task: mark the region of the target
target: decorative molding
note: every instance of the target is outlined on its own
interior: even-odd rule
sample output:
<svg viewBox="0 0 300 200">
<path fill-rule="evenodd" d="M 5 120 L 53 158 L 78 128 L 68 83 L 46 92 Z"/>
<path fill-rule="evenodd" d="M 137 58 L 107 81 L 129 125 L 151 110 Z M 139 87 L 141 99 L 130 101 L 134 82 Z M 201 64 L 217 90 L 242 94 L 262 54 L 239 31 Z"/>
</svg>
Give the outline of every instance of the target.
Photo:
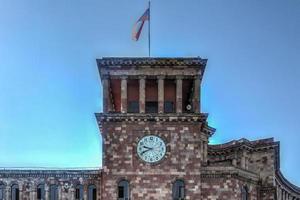
<svg viewBox="0 0 300 200">
<path fill-rule="evenodd" d="M 0 170 L 0 178 L 25 178 L 29 177 L 36 178 L 45 178 L 49 177 L 60 178 L 73 178 L 77 177 L 88 178 L 96 178 L 100 177 L 101 173 L 101 170 L 19 170 L 11 169 L 7 168 L 9 169 L 4 169 Z"/>
</svg>

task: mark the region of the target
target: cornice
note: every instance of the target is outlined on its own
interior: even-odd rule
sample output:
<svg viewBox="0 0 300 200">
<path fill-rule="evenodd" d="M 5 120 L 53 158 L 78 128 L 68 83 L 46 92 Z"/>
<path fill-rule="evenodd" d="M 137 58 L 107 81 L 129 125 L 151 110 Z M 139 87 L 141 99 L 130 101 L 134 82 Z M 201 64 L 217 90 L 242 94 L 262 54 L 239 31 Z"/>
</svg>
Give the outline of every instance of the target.
<svg viewBox="0 0 300 200">
<path fill-rule="evenodd" d="M 175 113 L 171 114 L 161 113 L 131 113 L 95 113 L 98 123 L 100 124 L 103 122 L 113 122 L 134 121 L 139 121 L 168 122 L 176 122 L 180 121 L 185 122 L 205 122 L 208 116 L 208 114 L 204 113 L 185 113 L 179 114 Z M 208 130 L 209 128 L 210 127 L 206 126 Z"/>
<path fill-rule="evenodd" d="M 29 177 L 36 178 L 45 178 L 49 177 L 64 178 L 73 178 L 77 177 L 88 178 L 95 178 L 100 177 L 101 173 L 101 170 L 23 170 L 7 169 L 4 169 L 0 170 L 0 178 L 25 178 Z"/>
<path fill-rule="evenodd" d="M 207 59 L 203 59 L 199 57 L 174 57 L 170 58 L 156 57 L 103 57 L 105 58 L 98 59 L 96 60 L 99 68 L 100 67 L 131 66 L 155 67 L 169 66 L 178 66 L 182 67 L 187 66 L 196 66 L 194 67 L 200 66 L 205 67 L 207 62 Z"/>
<path fill-rule="evenodd" d="M 231 166 L 224 167 L 224 166 L 217 167 L 217 166 L 212 167 L 208 166 L 201 169 L 201 177 L 204 179 L 223 178 L 235 178 L 246 182 L 250 182 L 254 184 L 259 184 L 259 175 L 256 174 L 242 169 Z"/>
<path fill-rule="evenodd" d="M 283 186 L 290 190 L 291 191 L 297 194 L 298 195 L 300 195 L 300 187 L 297 186 L 288 181 L 283 175 L 280 170 L 277 170 L 276 173 L 276 180 L 281 187 Z"/>
<path fill-rule="evenodd" d="M 230 142 L 224 144 L 214 145 L 209 145 L 208 152 L 210 155 L 225 154 L 231 153 L 237 151 L 243 150 L 250 151 L 264 151 L 270 149 L 277 149 L 279 145 L 279 142 L 274 142 L 273 138 L 264 139 L 262 140 L 250 141 L 244 138 L 239 140 L 234 140 Z"/>
</svg>

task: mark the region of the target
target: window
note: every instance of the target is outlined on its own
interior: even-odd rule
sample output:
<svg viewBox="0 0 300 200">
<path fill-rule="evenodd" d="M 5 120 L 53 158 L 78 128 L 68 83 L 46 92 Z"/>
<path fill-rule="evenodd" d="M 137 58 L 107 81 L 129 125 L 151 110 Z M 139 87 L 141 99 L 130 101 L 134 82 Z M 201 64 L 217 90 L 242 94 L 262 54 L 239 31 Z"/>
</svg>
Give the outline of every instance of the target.
<svg viewBox="0 0 300 200">
<path fill-rule="evenodd" d="M 158 111 L 158 102 L 153 102 L 155 101 L 151 102 L 153 101 L 149 101 L 145 103 L 146 109 L 146 113 L 157 113 Z"/>
<path fill-rule="evenodd" d="M 17 184 L 13 184 L 11 187 L 11 200 L 19 200 L 19 188 Z"/>
<path fill-rule="evenodd" d="M 0 200 L 4 200 L 5 195 L 4 190 L 5 192 L 5 187 L 3 183 L 2 185 L 0 182 Z"/>
<path fill-rule="evenodd" d="M 45 186 L 43 184 L 39 184 L 41 185 L 38 185 L 37 190 L 37 199 L 40 200 L 44 200 L 45 198 Z"/>
<path fill-rule="evenodd" d="M 158 87 L 157 80 L 153 79 L 148 79 L 146 80 L 145 91 L 145 109 L 146 113 L 157 113 L 158 111 Z"/>
<path fill-rule="evenodd" d="M 50 200 L 58 200 L 58 186 L 56 185 L 50 185 Z"/>
<path fill-rule="evenodd" d="M 242 198 L 240 199 L 244 200 L 248 200 L 249 199 L 248 196 L 248 190 L 247 186 L 243 186 L 241 193 L 242 194 Z"/>
<path fill-rule="evenodd" d="M 127 200 L 131 199 L 128 197 L 130 196 L 129 193 L 129 185 L 128 181 L 124 180 L 123 180 L 119 182 L 118 187 L 118 200 Z"/>
<path fill-rule="evenodd" d="M 83 185 L 77 185 L 75 191 L 75 199 L 78 200 L 83 200 Z"/>
<path fill-rule="evenodd" d="M 184 182 L 181 180 L 176 180 L 173 186 L 173 200 L 184 200 L 185 198 L 185 189 Z"/>
<path fill-rule="evenodd" d="M 128 79 L 127 82 L 127 112 L 130 113 L 139 113 L 139 80 L 137 79 Z"/>
<path fill-rule="evenodd" d="M 96 186 L 94 185 L 90 185 L 88 188 L 88 200 L 96 200 L 97 196 Z"/>
<path fill-rule="evenodd" d="M 171 113 L 175 112 L 174 102 L 170 101 L 165 101 L 164 104 L 164 112 L 167 113 Z"/>
<path fill-rule="evenodd" d="M 128 102 L 128 113 L 138 113 L 139 111 L 139 101 L 132 101 Z"/>
</svg>

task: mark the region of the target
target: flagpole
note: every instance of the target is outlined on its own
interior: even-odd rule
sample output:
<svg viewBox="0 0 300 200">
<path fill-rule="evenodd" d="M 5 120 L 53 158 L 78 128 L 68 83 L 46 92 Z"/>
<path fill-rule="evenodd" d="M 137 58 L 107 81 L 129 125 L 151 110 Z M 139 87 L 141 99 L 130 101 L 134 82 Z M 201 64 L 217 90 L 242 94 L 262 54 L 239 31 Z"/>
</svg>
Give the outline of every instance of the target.
<svg viewBox="0 0 300 200">
<path fill-rule="evenodd" d="M 149 15 L 148 28 L 148 54 L 150 58 L 151 54 L 151 38 L 150 35 L 151 37 L 150 30 L 151 25 L 150 27 L 151 17 L 151 8 L 150 10 L 151 5 L 150 0 L 149 1 L 149 9 L 148 7 L 149 11 Z"/>
</svg>

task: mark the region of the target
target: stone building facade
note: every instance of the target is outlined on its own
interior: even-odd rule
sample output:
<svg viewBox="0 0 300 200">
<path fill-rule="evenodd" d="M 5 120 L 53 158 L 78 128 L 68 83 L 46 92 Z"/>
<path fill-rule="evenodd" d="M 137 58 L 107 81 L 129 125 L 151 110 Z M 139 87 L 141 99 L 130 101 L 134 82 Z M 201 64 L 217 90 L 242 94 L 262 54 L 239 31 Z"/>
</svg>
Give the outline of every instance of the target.
<svg viewBox="0 0 300 200">
<path fill-rule="evenodd" d="M 108 58 L 96 59 L 103 87 L 103 113 L 96 113 L 96 117 L 103 140 L 103 165 L 102 169 L 86 170 L 28 170 L 6 169 L 0 170 L 0 199 L 20 199 L 73 200 L 77 199 L 118 200 L 228 200 L 300 200 L 300 188 L 288 182 L 280 172 L 279 143 L 270 138 L 254 141 L 242 139 L 219 145 L 209 145 L 209 139 L 216 130 L 207 124 L 208 114 L 201 112 L 201 83 L 207 60 L 196 57 L 194 58 Z"/>
</svg>

